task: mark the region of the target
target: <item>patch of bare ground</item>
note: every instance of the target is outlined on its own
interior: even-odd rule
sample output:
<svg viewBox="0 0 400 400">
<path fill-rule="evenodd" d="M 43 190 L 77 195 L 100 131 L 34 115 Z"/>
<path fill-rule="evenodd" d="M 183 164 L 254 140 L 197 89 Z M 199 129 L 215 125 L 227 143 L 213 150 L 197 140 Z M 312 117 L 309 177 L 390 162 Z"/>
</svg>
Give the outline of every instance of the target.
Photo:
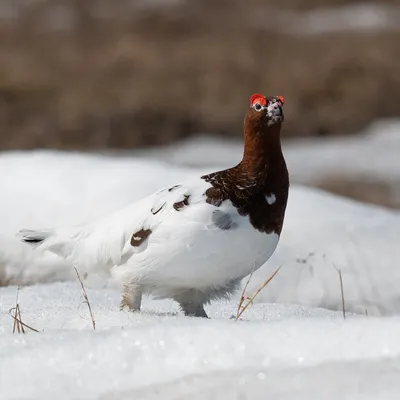
<svg viewBox="0 0 400 400">
<path fill-rule="evenodd" d="M 163 144 L 194 134 L 209 132 L 227 136 L 241 135 L 244 114 L 250 93 L 284 94 L 287 100 L 284 135 L 292 136 L 348 134 L 358 131 L 377 118 L 399 116 L 400 86 L 400 30 L 388 31 L 310 35 L 285 34 L 285 27 L 277 29 L 274 21 L 276 1 L 238 0 L 171 1 L 171 6 L 143 7 L 132 7 L 132 1 L 113 2 L 105 0 L 76 1 L 55 0 L 27 3 L 21 2 L 19 19 L 0 19 L 0 149 L 54 148 L 73 149 L 128 148 Z M 299 10 L 309 9 L 316 5 L 344 5 L 345 0 L 309 1 L 286 0 L 278 4 L 282 9 Z"/>
<path fill-rule="evenodd" d="M 385 182 L 381 180 L 373 179 L 369 177 L 364 179 L 359 177 L 331 176 L 324 179 L 313 184 L 317 188 L 342 196 L 348 197 L 358 201 L 375 204 L 394 209 L 400 209 L 400 181 L 396 184 Z"/>
</svg>

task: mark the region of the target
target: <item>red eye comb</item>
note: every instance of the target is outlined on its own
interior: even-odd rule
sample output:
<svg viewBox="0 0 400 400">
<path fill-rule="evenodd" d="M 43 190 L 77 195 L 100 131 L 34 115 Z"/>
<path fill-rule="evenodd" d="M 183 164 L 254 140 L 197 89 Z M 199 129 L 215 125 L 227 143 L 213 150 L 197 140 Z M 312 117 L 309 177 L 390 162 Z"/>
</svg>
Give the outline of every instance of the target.
<svg viewBox="0 0 400 400">
<path fill-rule="evenodd" d="M 285 102 L 284 96 L 277 96 L 277 97 L 280 101 L 282 104 L 283 106 Z"/>
<path fill-rule="evenodd" d="M 253 94 L 250 99 L 250 104 L 253 105 L 257 102 L 263 106 L 265 106 L 267 103 L 266 97 L 261 94 L 257 93 L 255 94 Z"/>
</svg>

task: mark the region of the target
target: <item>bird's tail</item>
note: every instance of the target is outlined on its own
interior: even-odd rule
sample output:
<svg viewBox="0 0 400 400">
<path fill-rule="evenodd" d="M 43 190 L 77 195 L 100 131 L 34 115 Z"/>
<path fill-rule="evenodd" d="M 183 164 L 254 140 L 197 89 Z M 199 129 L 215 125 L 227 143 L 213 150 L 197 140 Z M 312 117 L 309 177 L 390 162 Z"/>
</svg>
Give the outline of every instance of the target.
<svg viewBox="0 0 400 400">
<path fill-rule="evenodd" d="M 47 239 L 52 236 L 53 236 L 54 232 L 53 230 L 37 230 L 39 231 L 31 230 L 20 230 L 16 235 L 21 241 L 31 245 L 34 247 L 36 247 L 42 244 Z"/>
</svg>

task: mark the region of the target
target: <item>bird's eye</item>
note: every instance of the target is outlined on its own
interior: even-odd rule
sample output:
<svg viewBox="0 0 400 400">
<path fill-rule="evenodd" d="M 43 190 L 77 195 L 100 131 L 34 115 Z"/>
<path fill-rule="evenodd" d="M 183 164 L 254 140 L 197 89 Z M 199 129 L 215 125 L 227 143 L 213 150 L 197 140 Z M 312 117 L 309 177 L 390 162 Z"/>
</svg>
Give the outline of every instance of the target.
<svg viewBox="0 0 400 400">
<path fill-rule="evenodd" d="M 263 108 L 261 104 L 260 103 L 256 103 L 254 107 L 255 109 L 255 110 L 259 111 Z"/>
</svg>

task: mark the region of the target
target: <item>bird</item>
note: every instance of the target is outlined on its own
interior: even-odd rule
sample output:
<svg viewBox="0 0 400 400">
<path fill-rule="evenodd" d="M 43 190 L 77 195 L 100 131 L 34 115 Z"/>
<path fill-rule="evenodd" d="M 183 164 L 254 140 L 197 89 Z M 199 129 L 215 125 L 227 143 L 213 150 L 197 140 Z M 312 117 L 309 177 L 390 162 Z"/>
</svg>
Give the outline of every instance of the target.
<svg viewBox="0 0 400 400">
<path fill-rule="evenodd" d="M 283 108 L 285 100 L 283 96 L 266 96 L 256 92 L 251 97 L 244 121 L 244 149 L 241 161 L 233 167 L 194 178 L 162 189 L 99 219 L 75 226 L 38 230 L 22 229 L 16 235 L 20 240 L 32 246 L 38 251 L 49 251 L 63 258 L 72 265 L 88 265 L 98 268 L 106 268 L 117 281 L 122 291 L 120 310 L 140 311 L 144 293 L 158 298 L 168 298 L 176 300 L 185 316 L 209 318 L 204 307 L 213 301 L 230 298 L 239 288 L 242 280 L 265 264 L 274 252 L 278 244 L 283 226 L 289 191 L 289 176 L 281 145 L 281 129 L 284 118 Z"/>
</svg>

